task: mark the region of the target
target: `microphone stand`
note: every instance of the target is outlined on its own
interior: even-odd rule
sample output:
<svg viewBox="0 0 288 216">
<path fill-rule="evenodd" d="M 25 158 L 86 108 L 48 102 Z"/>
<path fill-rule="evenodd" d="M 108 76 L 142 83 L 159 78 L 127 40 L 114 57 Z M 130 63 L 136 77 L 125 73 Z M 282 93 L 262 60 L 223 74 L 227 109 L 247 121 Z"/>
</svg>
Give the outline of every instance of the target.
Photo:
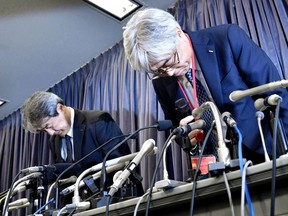
<svg viewBox="0 0 288 216">
<path fill-rule="evenodd" d="M 280 156 L 286 154 L 288 152 L 287 141 L 287 137 L 281 119 L 278 119 L 277 124 L 277 135 L 276 133 L 277 139 L 277 143 L 276 141 L 277 149 L 277 155 Z M 274 129 L 274 123 L 275 125 L 276 118 L 273 112 L 271 110 L 270 112 L 270 118 L 271 118 L 270 122 L 271 126 L 271 131 L 273 127 Z M 274 137 L 274 134 L 273 135 Z"/>
<path fill-rule="evenodd" d="M 72 164 L 61 173 L 60 174 L 57 178 L 54 185 L 53 186 L 55 189 L 55 209 L 58 209 L 59 195 L 59 193 L 58 182 L 63 175 L 69 170 L 73 168 L 73 167 L 81 162 L 93 154 L 104 146 L 113 141 L 116 139 L 119 139 L 124 137 L 128 135 L 121 135 L 112 138 L 88 154 L 76 162 Z"/>
<path fill-rule="evenodd" d="M 224 165 L 229 165 L 230 163 L 230 153 L 228 148 L 227 148 L 225 143 L 224 140 L 223 132 L 221 122 L 218 112 L 218 110 L 215 104 L 209 101 L 203 103 L 200 107 L 195 109 L 192 111 L 192 115 L 196 118 L 200 118 L 205 110 L 206 110 L 209 106 L 211 110 L 215 121 L 217 133 L 217 147 L 218 157 L 219 161 L 224 163 Z M 198 114 L 198 110 L 203 111 L 199 113 Z"/>
<path fill-rule="evenodd" d="M 170 129 L 172 126 L 172 122 L 169 120 L 161 120 L 163 121 L 159 121 L 158 124 L 141 128 L 135 131 L 135 132 L 128 136 L 126 138 L 116 145 L 106 154 L 104 159 L 103 160 L 103 164 L 101 172 L 100 187 L 102 195 L 104 199 L 104 205 L 106 204 L 104 196 L 105 197 L 107 198 L 106 194 L 107 195 L 108 193 L 106 184 L 107 174 L 106 167 L 106 163 L 107 159 L 112 152 L 116 149 L 118 148 L 129 139 L 137 134 L 142 130 L 152 128 L 156 128 L 160 131 L 164 131 Z M 100 199 L 100 206 L 101 204 L 102 203 Z"/>
<path fill-rule="evenodd" d="M 230 142 L 230 146 L 229 144 L 228 148 L 230 151 L 231 158 L 232 160 L 234 159 L 238 159 L 238 135 L 234 128 L 228 127 L 227 132 L 227 137 L 228 135 Z"/>
<path fill-rule="evenodd" d="M 37 192 L 38 204 L 37 209 L 38 209 L 43 205 L 44 205 L 43 199 L 44 195 L 44 187 L 43 180 L 44 182 L 43 178 L 45 177 L 41 176 L 40 176 L 38 181 Z"/>
<path fill-rule="evenodd" d="M 188 174 L 189 178 L 188 177 L 187 181 L 191 181 L 192 177 L 193 170 L 192 167 L 190 152 L 189 152 L 191 148 L 190 140 L 189 139 L 188 134 L 186 134 L 181 138 L 183 139 L 177 138 L 180 140 L 175 143 L 181 142 L 181 147 L 184 151 L 186 155 Z M 179 98 L 175 103 L 175 111 L 177 111 L 182 119 L 186 117 L 191 115 L 192 112 L 191 111 L 187 102 L 184 98 Z M 197 149 L 198 151 L 198 146 Z"/>
<path fill-rule="evenodd" d="M 107 159 L 112 152 L 118 148 L 129 139 L 133 136 L 139 133 L 140 131 L 145 129 L 158 127 L 158 125 L 152 125 L 154 126 L 149 126 L 142 128 L 141 128 L 137 130 L 133 133 L 128 136 L 123 140 L 112 148 L 105 156 L 103 160 L 103 164 L 101 172 L 100 187 L 101 192 L 103 197 L 105 197 L 108 193 L 106 184 L 107 176 L 106 163 Z"/>
</svg>

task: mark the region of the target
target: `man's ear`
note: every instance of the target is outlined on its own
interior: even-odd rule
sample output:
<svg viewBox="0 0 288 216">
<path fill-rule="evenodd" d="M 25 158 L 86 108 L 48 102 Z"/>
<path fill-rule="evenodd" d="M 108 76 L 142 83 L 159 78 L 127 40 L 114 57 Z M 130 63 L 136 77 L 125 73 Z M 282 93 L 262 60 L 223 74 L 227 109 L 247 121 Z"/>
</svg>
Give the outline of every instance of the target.
<svg viewBox="0 0 288 216">
<path fill-rule="evenodd" d="M 60 103 L 58 103 L 57 106 L 57 111 L 58 115 L 59 113 L 64 111 L 64 105 Z"/>
<path fill-rule="evenodd" d="M 177 35 L 179 38 L 183 37 L 184 33 L 183 33 L 182 29 L 181 29 L 178 27 L 176 27 L 176 31 Z"/>
</svg>

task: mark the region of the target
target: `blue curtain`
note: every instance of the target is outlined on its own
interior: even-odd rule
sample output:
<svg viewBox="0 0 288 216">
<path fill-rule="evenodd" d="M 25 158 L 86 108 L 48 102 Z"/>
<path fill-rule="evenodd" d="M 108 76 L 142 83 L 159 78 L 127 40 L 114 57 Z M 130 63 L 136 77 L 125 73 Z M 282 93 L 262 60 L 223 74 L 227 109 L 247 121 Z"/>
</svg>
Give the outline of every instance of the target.
<svg viewBox="0 0 288 216">
<path fill-rule="evenodd" d="M 109 111 L 125 134 L 146 126 L 154 124 L 158 121 L 165 118 L 156 97 L 151 83 L 143 73 L 137 73 L 132 70 L 125 57 L 122 40 L 110 49 L 93 59 L 66 78 L 47 90 L 60 96 L 68 106 L 80 109 L 92 109 Z M 174 15 L 184 29 L 193 31 L 226 23 L 235 23 L 244 29 L 247 33 L 270 57 L 278 69 L 281 77 L 288 79 L 288 51 L 287 47 L 288 25 L 287 13 L 288 3 L 284 0 L 191 0 L 178 0 L 173 7 L 167 10 Z M 0 191 L 8 189 L 13 179 L 20 170 L 30 166 L 47 164 L 51 163 L 51 157 L 48 146 L 48 137 L 45 133 L 34 134 L 23 132 L 20 109 L 0 121 L 0 160 L 1 164 Z M 171 144 L 172 157 L 168 160 L 172 163 L 171 174 L 176 180 L 185 180 L 187 176 L 187 169 L 186 160 L 182 151 L 177 144 Z M 139 150 L 144 141 L 150 138 L 154 138 L 160 151 L 165 141 L 166 137 L 164 132 L 158 132 L 153 129 L 140 132 L 138 141 L 130 141 L 130 147 L 133 152 Z M 145 157 L 140 166 L 140 174 L 144 177 L 143 182 L 144 189 L 148 189 L 159 154 L 155 157 Z M 162 179 L 162 165 L 158 171 L 157 179 Z"/>
</svg>

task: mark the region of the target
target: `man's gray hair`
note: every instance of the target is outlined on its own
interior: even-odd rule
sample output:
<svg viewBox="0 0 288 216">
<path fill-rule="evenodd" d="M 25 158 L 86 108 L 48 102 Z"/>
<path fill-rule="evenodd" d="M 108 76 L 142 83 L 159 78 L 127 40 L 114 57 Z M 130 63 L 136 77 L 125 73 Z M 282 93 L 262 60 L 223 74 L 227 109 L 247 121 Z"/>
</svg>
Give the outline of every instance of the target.
<svg viewBox="0 0 288 216">
<path fill-rule="evenodd" d="M 54 117 L 58 115 L 57 108 L 57 104 L 64 104 L 63 100 L 58 96 L 50 92 L 41 91 L 37 91 L 39 92 L 36 92 L 30 97 L 25 101 L 21 111 L 22 111 L 22 124 L 25 130 L 27 130 L 31 132 L 36 132 L 42 129 L 43 125 L 43 121 L 47 119 L 47 117 Z"/>
<path fill-rule="evenodd" d="M 170 58 L 172 54 L 176 51 L 176 47 L 178 42 L 176 28 L 182 29 L 179 24 L 171 14 L 163 10 L 150 8 L 142 10 L 133 15 L 131 19 L 128 22 L 123 33 L 123 42 L 126 56 L 128 59 L 133 69 L 140 71 L 151 72 L 151 65 Z"/>
</svg>

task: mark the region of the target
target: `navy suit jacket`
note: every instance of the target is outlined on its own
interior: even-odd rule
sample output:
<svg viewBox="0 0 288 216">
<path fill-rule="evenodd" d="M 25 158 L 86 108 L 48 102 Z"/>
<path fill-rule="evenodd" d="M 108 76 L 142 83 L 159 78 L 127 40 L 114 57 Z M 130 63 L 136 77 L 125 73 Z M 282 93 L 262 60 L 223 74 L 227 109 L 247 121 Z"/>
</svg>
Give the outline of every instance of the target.
<svg viewBox="0 0 288 216">
<path fill-rule="evenodd" d="M 119 127 L 113 119 L 109 113 L 101 111 L 83 111 L 75 109 L 74 123 L 73 128 L 73 133 L 74 151 L 75 161 L 77 161 L 91 152 L 112 138 L 117 136 L 122 135 L 122 133 Z M 107 153 L 112 148 L 121 141 L 121 139 L 117 139 L 111 142 L 100 149 L 83 161 L 81 164 L 84 168 L 88 168 L 92 166 L 102 162 L 104 158 Z M 53 157 L 54 163 L 62 163 L 66 161 L 61 158 L 60 148 L 62 140 L 60 136 L 54 135 L 50 137 L 50 147 Z M 116 158 L 131 153 L 128 145 L 125 143 L 111 153 L 108 159 Z"/>
<path fill-rule="evenodd" d="M 257 98 L 268 96 L 275 93 L 283 97 L 283 101 L 281 107 L 280 116 L 286 129 L 286 135 L 288 132 L 288 94 L 286 88 L 251 97 L 247 97 L 237 102 L 231 102 L 229 98 L 230 93 L 236 90 L 243 90 L 259 86 L 274 81 L 281 80 L 278 71 L 273 63 L 261 48 L 256 45 L 241 28 L 233 24 L 227 24 L 192 32 L 188 32 L 192 42 L 194 51 L 206 81 L 216 105 L 221 113 L 227 111 L 231 113 L 237 122 L 237 125 L 243 136 L 243 143 L 250 149 L 259 153 L 263 153 L 257 122 L 255 115 L 257 110 L 254 107 L 254 102 Z M 184 96 L 180 90 L 175 77 L 163 77 L 152 81 L 156 94 L 164 112 L 166 118 L 172 120 L 175 126 L 178 126 L 181 115 L 175 111 L 175 101 Z M 268 152 L 271 154 L 272 142 L 272 136 L 270 131 L 268 117 L 265 116 L 263 128 Z"/>
</svg>

